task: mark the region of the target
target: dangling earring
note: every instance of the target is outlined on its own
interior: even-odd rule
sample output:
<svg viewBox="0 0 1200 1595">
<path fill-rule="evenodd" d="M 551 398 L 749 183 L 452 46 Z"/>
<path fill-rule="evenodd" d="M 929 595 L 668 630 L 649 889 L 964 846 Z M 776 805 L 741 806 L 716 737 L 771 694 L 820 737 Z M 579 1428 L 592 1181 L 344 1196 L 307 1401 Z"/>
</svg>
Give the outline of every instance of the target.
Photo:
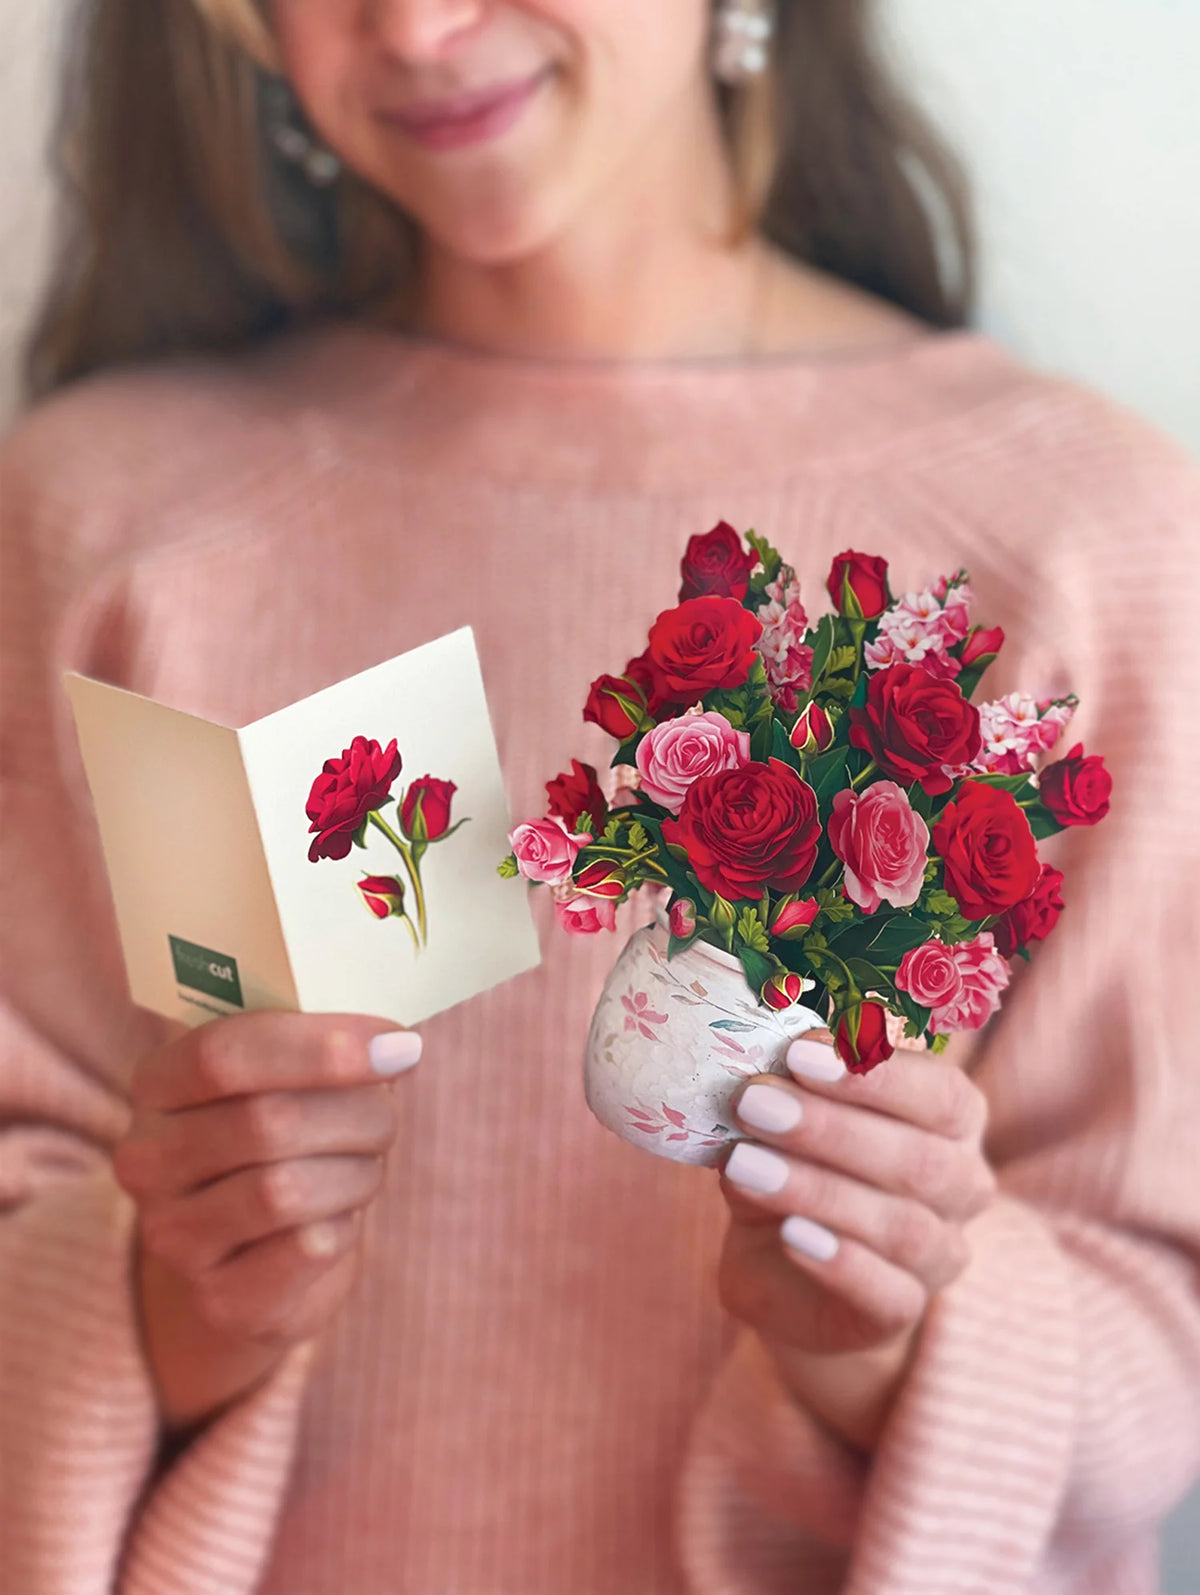
<svg viewBox="0 0 1200 1595">
<path fill-rule="evenodd" d="M 732 85 L 742 84 L 763 74 L 769 59 L 768 46 L 775 27 L 773 0 L 719 0 L 713 19 L 712 68 L 719 81 Z"/>
<path fill-rule="evenodd" d="M 264 83 L 264 118 L 268 138 L 273 148 L 283 159 L 299 168 L 308 181 L 317 187 L 326 187 L 337 181 L 343 165 L 338 157 L 308 131 L 301 109 L 288 82 L 282 78 L 269 78 Z"/>
</svg>

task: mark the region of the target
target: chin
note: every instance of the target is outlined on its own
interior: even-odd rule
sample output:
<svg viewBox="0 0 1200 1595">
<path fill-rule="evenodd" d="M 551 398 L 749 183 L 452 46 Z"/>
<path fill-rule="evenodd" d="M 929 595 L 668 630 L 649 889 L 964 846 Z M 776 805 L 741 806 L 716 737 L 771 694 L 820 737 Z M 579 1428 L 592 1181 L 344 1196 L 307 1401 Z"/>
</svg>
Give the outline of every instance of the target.
<svg viewBox="0 0 1200 1595">
<path fill-rule="evenodd" d="M 505 199 L 494 193 L 485 200 L 476 199 L 462 204 L 407 207 L 422 231 L 436 240 L 439 246 L 462 259 L 481 266 L 502 266 L 532 256 L 551 244 L 564 229 L 567 219 L 562 205 L 555 204 L 549 195 L 526 192 Z"/>
</svg>

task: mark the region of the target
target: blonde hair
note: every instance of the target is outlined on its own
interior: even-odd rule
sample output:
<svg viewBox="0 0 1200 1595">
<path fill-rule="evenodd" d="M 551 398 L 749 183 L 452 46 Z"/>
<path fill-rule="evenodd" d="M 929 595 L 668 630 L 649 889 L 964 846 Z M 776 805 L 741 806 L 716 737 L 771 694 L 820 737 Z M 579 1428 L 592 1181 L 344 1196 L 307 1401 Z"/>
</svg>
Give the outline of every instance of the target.
<svg viewBox="0 0 1200 1595">
<path fill-rule="evenodd" d="M 416 229 L 398 206 L 346 169 L 329 189 L 315 189 L 273 152 L 263 129 L 262 83 L 280 70 L 274 40 L 254 0 L 87 0 L 63 73 L 56 147 L 62 190 L 61 226 L 49 285 L 26 350 L 26 392 L 34 398 L 103 366 L 191 349 L 228 350 L 321 314 L 353 315 L 403 327 L 411 312 Z M 944 327 L 963 323 L 974 287 L 974 246 L 965 181 L 953 157 L 895 87 L 876 50 L 868 0 L 781 0 L 773 69 L 751 89 L 718 91 L 740 195 L 738 232 L 758 228 L 789 251 Z M 938 225 L 953 247 L 947 268 Z M 928 195 L 942 208 L 940 219 L 930 214 Z"/>
</svg>

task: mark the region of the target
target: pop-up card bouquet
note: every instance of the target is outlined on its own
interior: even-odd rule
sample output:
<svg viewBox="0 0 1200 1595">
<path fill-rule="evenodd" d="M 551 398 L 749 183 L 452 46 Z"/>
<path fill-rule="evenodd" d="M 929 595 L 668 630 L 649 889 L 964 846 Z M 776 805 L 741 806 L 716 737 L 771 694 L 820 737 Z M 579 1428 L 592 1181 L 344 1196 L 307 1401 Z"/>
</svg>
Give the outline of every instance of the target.
<svg viewBox="0 0 1200 1595">
<path fill-rule="evenodd" d="M 952 1033 L 979 1028 L 997 1007 L 1010 977 L 1010 960 L 1050 933 L 1062 908 L 1062 872 L 1039 859 L 1037 842 L 1069 826 L 1095 824 L 1107 812 L 1111 782 L 1101 760 L 1078 747 L 1047 764 L 1075 707 L 1074 698 L 1036 699 L 1017 692 L 976 706 L 971 699 L 1003 643 L 1003 632 L 971 624 L 968 574 L 962 570 L 895 599 L 883 558 L 849 551 L 835 558 L 826 585 L 835 610 L 810 627 L 794 572 L 765 540 L 722 524 L 687 545 L 678 604 L 657 617 L 644 652 L 592 684 L 584 715 L 616 739 L 614 797 L 607 801 L 595 768 L 578 762 L 548 784 L 548 814 L 515 827 L 500 873 L 549 886 L 561 925 L 579 934 L 614 928 L 616 907 L 641 888 L 657 888 L 651 921 L 630 938 L 610 975 L 592 1021 L 586 1060 L 587 1101 L 604 1124 L 635 1144 L 684 1162 L 715 1163 L 733 1134 L 730 1103 L 742 1078 L 784 1070 L 788 1042 L 808 1028 L 827 1026 L 849 1071 L 862 1074 L 889 1058 L 897 1044 L 943 1049 Z"/>
</svg>

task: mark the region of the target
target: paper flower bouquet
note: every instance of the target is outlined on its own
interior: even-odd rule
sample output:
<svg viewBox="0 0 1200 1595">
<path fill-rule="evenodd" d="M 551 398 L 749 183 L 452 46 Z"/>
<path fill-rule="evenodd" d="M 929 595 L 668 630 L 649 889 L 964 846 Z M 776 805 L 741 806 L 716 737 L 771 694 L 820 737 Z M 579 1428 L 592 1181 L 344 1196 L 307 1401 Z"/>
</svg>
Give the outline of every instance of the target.
<svg viewBox="0 0 1200 1595">
<path fill-rule="evenodd" d="M 658 886 L 656 920 L 631 938 L 608 981 L 593 1022 L 588 1055 L 588 1100 L 603 1121 L 629 1139 L 685 1161 L 713 1162 L 732 1133 L 728 1104 L 742 1076 L 782 1068 L 788 1040 L 811 1026 L 828 1025 L 849 1071 L 866 1072 L 890 1056 L 901 1037 L 939 1051 L 953 1032 L 978 1028 L 998 1006 L 1014 958 L 1051 932 L 1062 908 L 1062 872 L 1038 859 L 1037 841 L 1070 826 L 1095 824 L 1107 812 L 1111 783 L 1101 760 L 1079 747 L 1045 765 L 1076 705 L 1073 698 L 1036 700 L 1018 692 L 977 706 L 970 700 L 1003 643 L 1003 632 L 971 625 L 969 577 L 963 570 L 895 600 L 884 559 L 849 551 L 835 558 L 826 584 L 835 609 L 810 628 L 794 572 L 764 539 L 723 524 L 688 542 L 678 605 L 658 615 L 643 653 L 592 684 L 583 716 L 616 738 L 615 790 L 609 803 L 594 768 L 580 762 L 548 784 L 548 815 L 515 827 L 501 872 L 550 886 L 560 923 L 578 934 L 614 927 L 615 908 L 643 885 Z"/>
</svg>

